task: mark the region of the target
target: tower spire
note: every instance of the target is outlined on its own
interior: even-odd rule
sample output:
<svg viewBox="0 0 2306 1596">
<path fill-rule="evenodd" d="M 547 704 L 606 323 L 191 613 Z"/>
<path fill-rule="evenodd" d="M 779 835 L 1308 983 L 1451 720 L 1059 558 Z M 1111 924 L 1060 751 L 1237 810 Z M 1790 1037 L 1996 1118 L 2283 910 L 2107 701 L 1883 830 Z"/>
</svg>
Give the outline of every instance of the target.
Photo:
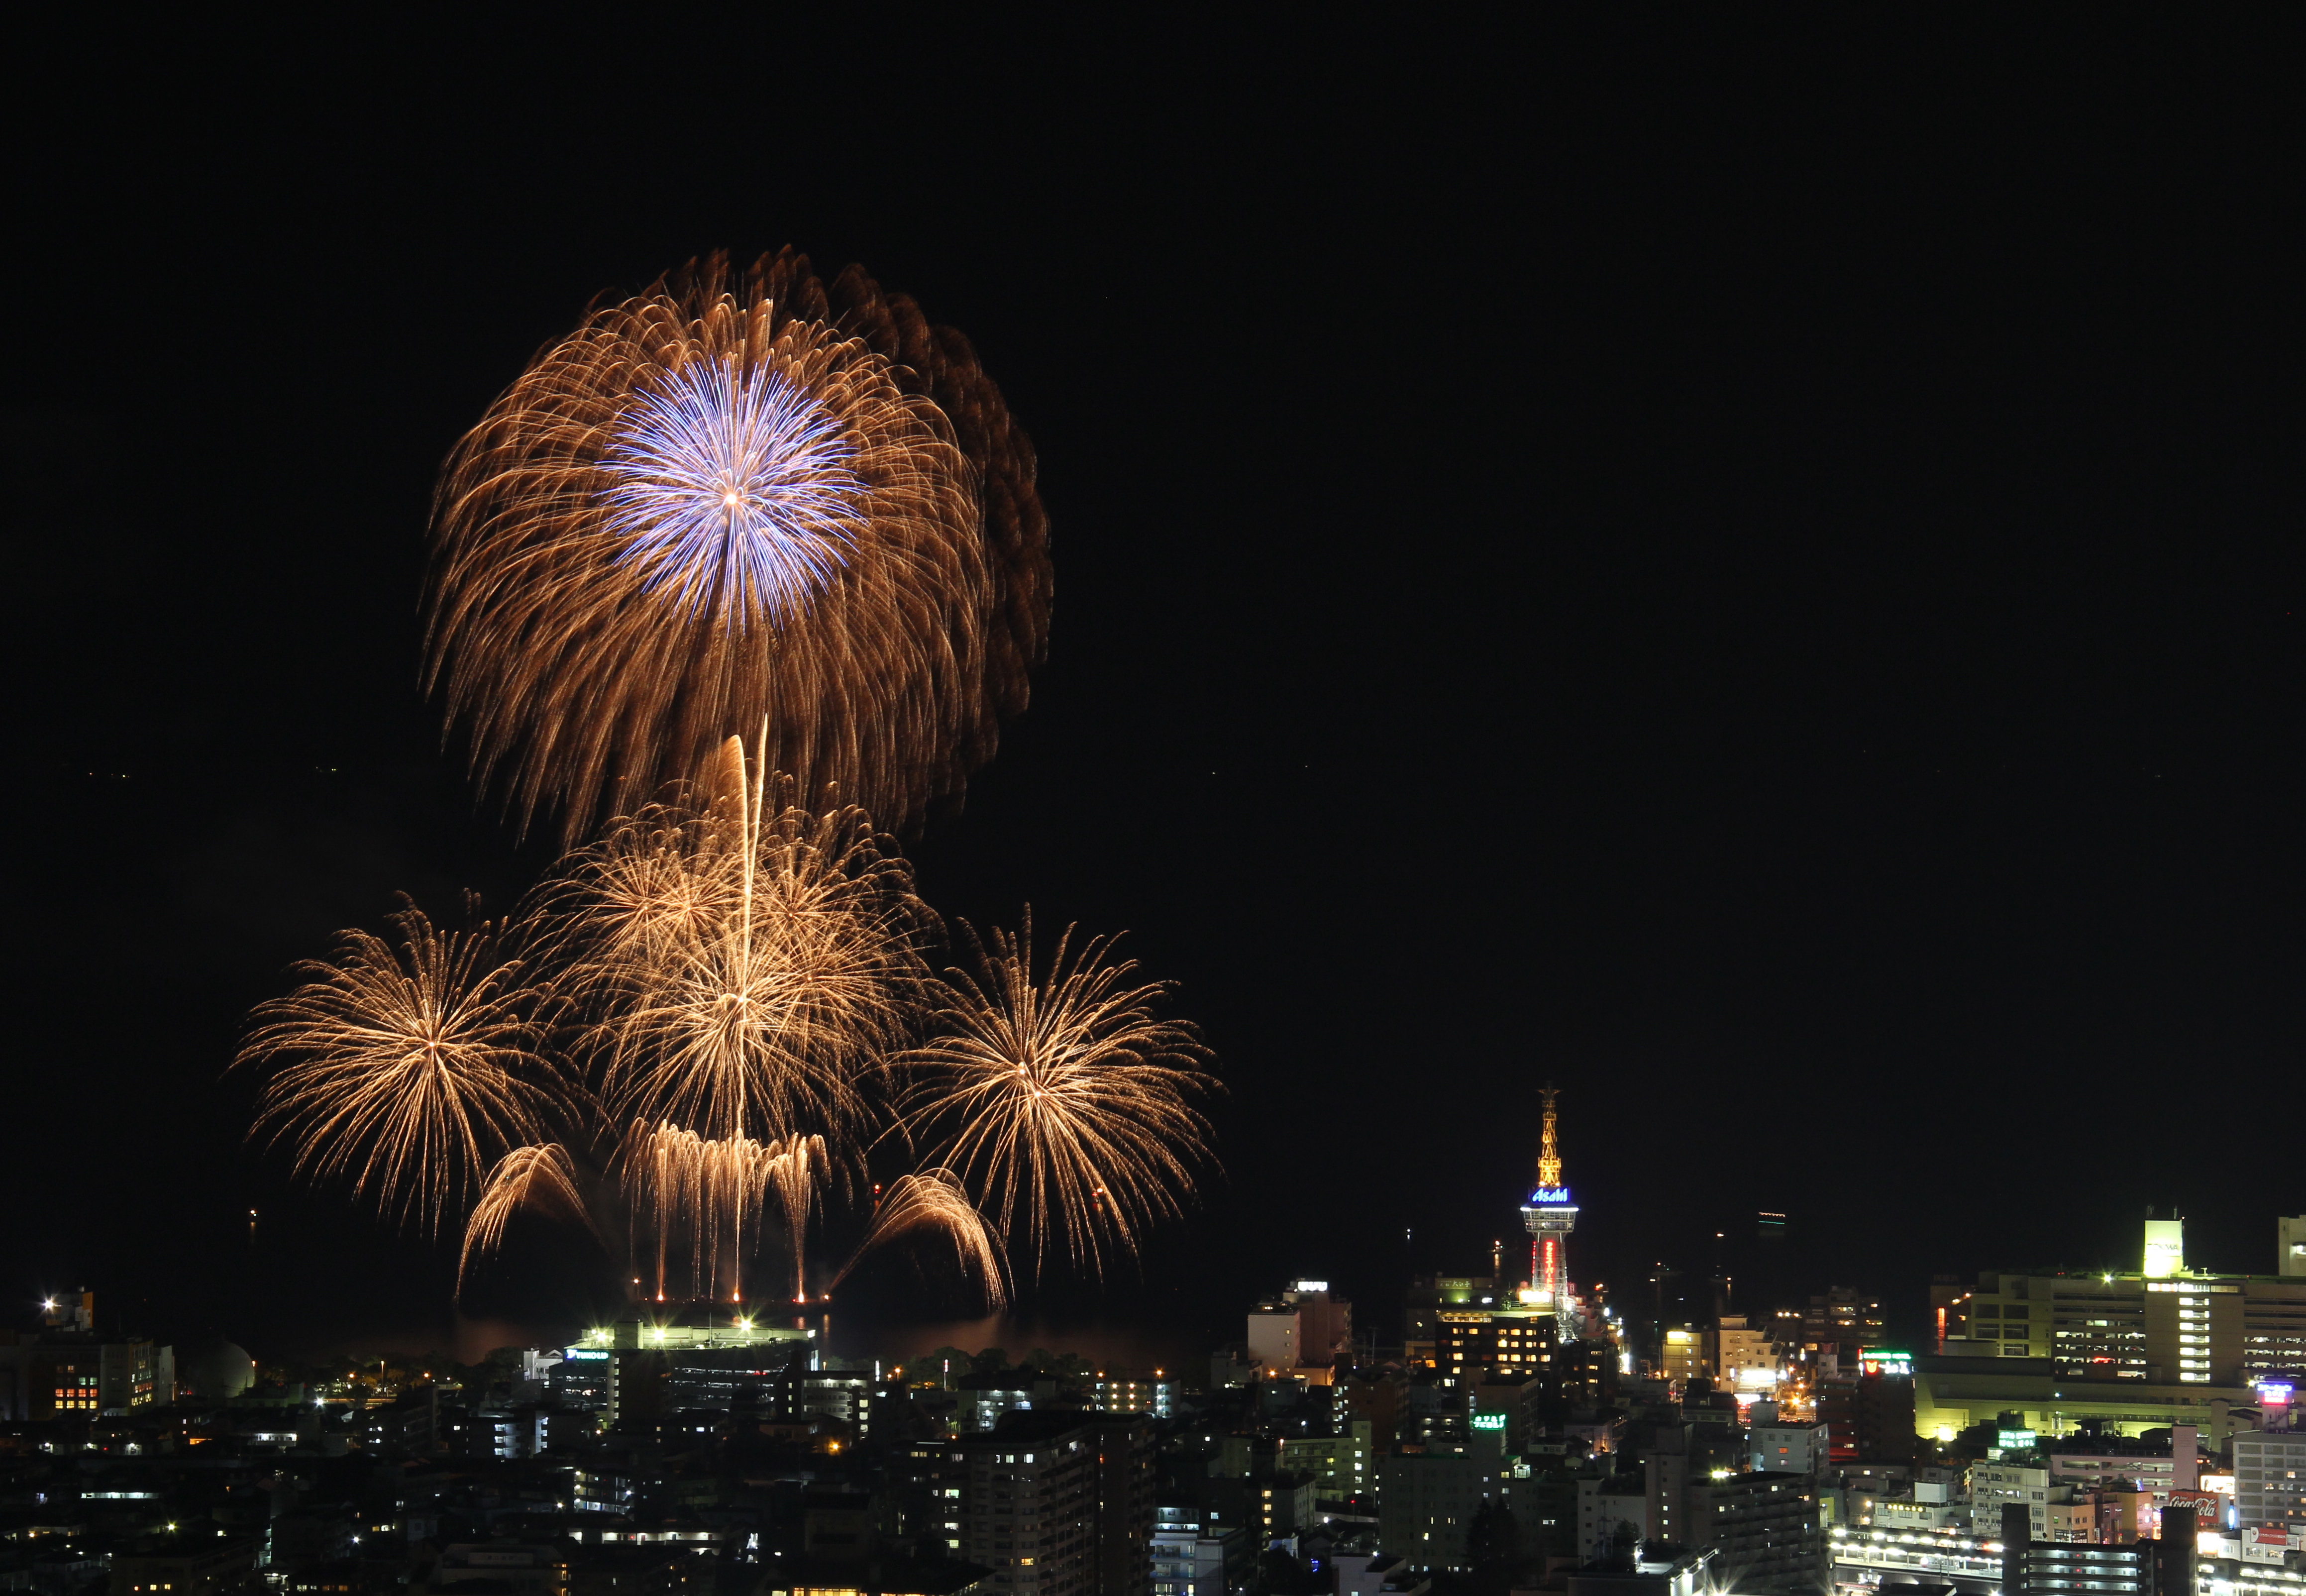
<svg viewBox="0 0 2306 1596">
<path fill-rule="evenodd" d="M 1558 1144 L 1558 1088 L 1550 1081 L 1542 1090 L 1543 1107 L 1542 1135 L 1538 1170 L 1538 1183 L 1542 1188 L 1551 1189 L 1560 1187 L 1562 1165 Z"/>
</svg>

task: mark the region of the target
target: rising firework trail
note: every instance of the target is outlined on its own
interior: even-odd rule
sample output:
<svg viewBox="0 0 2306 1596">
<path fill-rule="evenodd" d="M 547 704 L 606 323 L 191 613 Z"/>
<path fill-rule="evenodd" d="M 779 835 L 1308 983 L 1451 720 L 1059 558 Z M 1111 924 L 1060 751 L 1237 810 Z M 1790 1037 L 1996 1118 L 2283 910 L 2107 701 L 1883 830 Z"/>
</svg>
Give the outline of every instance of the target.
<svg viewBox="0 0 2306 1596">
<path fill-rule="evenodd" d="M 563 1086 L 539 1051 L 551 1003 L 548 992 L 525 985 L 523 963 L 499 956 L 499 929 L 484 923 L 466 932 L 441 932 L 411 904 L 392 917 L 397 945 L 357 929 L 344 931 L 336 958 L 296 967 L 309 980 L 287 996 L 260 1005 L 235 1065 L 280 1063 L 263 1091 L 252 1135 L 288 1146 L 298 1175 L 315 1180 L 348 1179 L 355 1194 L 388 1217 L 430 1233 L 478 1187 L 483 1170 L 504 1149 L 535 1139 Z"/>
<path fill-rule="evenodd" d="M 1134 1255 L 1148 1224 L 1175 1213 L 1208 1139 L 1209 1125 L 1190 1099 L 1215 1087 L 1191 1026 L 1157 1014 L 1163 986 L 1125 985 L 1136 965 L 1111 960 L 1111 939 L 1094 939 L 1071 952 L 1072 929 L 1061 936 L 1045 975 L 1034 973 L 1029 910 L 1017 935 L 994 930 L 989 948 L 969 931 L 979 968 L 950 972 L 935 1001 L 936 1036 L 901 1061 L 911 1079 L 903 1097 L 907 1124 L 918 1139 L 948 1136 L 944 1159 L 1040 1271 L 1051 1249 L 1060 1244 L 1089 1269 L 1101 1273 L 1108 1250 Z"/>
<path fill-rule="evenodd" d="M 1000 718 L 1021 711 L 1046 638 L 1050 573 L 1031 451 L 965 340 L 853 268 L 827 286 L 789 251 L 738 272 L 718 255 L 591 314 L 572 336 L 543 351 L 460 444 L 446 467 L 436 503 L 428 676 L 470 737 L 475 765 L 525 817 L 557 805 L 565 839 L 699 771 L 730 732 L 764 723 L 764 760 L 812 795 L 831 785 L 892 825 L 905 826 L 993 754 Z"/>
</svg>

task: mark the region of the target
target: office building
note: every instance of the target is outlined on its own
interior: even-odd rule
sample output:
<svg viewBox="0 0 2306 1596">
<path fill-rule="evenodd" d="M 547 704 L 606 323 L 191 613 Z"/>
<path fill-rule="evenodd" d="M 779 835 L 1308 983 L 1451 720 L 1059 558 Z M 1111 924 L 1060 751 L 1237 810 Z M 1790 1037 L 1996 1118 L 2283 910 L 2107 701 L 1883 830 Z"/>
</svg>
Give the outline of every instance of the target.
<svg viewBox="0 0 2306 1596">
<path fill-rule="evenodd" d="M 1979 1356 L 2048 1359 L 2060 1379 L 2131 1380 L 2151 1386 L 2197 1385 L 2238 1390 L 2262 1375 L 2306 1368 L 2306 1279 L 2272 1276 L 2219 1276 L 2185 1269 L 2182 1220 L 2148 1220 L 2138 1272 L 2049 1276 L 1984 1275 L 1962 1302 L 1945 1351 Z"/>
<path fill-rule="evenodd" d="M 1522 1380 L 1550 1374 L 1556 1354 L 1558 1319 L 1552 1312 L 1519 1308 L 1448 1308 L 1436 1314 L 1438 1373 L 1445 1388 L 1458 1389 L 1487 1378 Z"/>
<path fill-rule="evenodd" d="M 2049 1516 L 2047 1507 L 2052 1497 L 2052 1478 L 2046 1467 L 1983 1462 L 1971 1465 L 1969 1481 L 1973 1525 L 1988 1526 L 2003 1523 L 2004 1507 L 2022 1509 L 2027 1516 L 2028 1533 L 2035 1539 L 2048 1540 Z"/>
<path fill-rule="evenodd" d="M 1830 1428 L 1833 1460 L 1838 1463 L 1900 1463 L 1911 1460 L 1915 1445 L 1915 1387 L 1912 1374 L 1884 1372 L 1885 1368 L 1910 1369 L 1910 1360 L 1900 1355 L 1893 1364 L 1860 1362 L 1860 1370 L 1871 1368 L 1873 1372 L 1821 1375 L 1815 1388 L 1818 1417 Z"/>
<path fill-rule="evenodd" d="M 1300 1278 L 1292 1282 L 1287 1289 L 1251 1308 L 1247 1317 L 1245 1348 L 1249 1360 L 1258 1364 L 1267 1378 L 1304 1378 L 1304 1370 L 1330 1368 L 1341 1362 L 1351 1366 L 1353 1329 L 1350 1301 L 1330 1295 L 1327 1281 Z"/>
<path fill-rule="evenodd" d="M 141 1338 L 99 1336 L 95 1327 L 95 1293 L 85 1290 L 44 1302 L 41 1329 L 25 1336 L 0 1330 L 0 1420 L 43 1420 L 56 1417 L 115 1415 L 175 1400 L 176 1378 L 173 1348 Z"/>
<path fill-rule="evenodd" d="M 1587 1562 L 1607 1562 L 1618 1545 L 1631 1546 L 1652 1537 L 1648 1481 L 1640 1475 L 1614 1474 L 1599 1478 L 1586 1477 L 1577 1481 L 1576 1533 L 1576 1554 Z"/>
<path fill-rule="evenodd" d="M 1420 1452 L 1405 1452 L 1383 1458 L 1379 1465 L 1379 1548 L 1405 1558 L 1411 1567 L 1421 1570 L 1459 1570 L 1468 1566 L 1466 1537 L 1476 1512 L 1501 1494 L 1502 1453 L 1501 1430 L 1473 1430 L 1463 1445 L 1436 1445 Z"/>
<path fill-rule="evenodd" d="M 545 1384 L 551 1399 L 559 1406 L 589 1412 L 602 1412 L 608 1407 L 611 1352 L 598 1344 L 565 1349 L 560 1361 L 553 1364 L 546 1373 Z"/>
<path fill-rule="evenodd" d="M 732 1312 L 723 1305 L 702 1302 L 685 1309 L 636 1305 L 612 1324 L 595 1328 L 564 1353 L 563 1366 L 592 1364 L 585 1353 L 608 1353 L 604 1412 L 611 1429 L 629 1431 L 652 1430 L 671 1413 L 694 1410 L 732 1411 L 773 1404 L 769 1393 L 798 1361 L 805 1361 L 814 1332 L 761 1322 L 747 1312 Z"/>
<path fill-rule="evenodd" d="M 1144 1413 L 1159 1419 L 1173 1416 L 1181 1389 L 1181 1381 L 1158 1370 L 1149 1375 L 1098 1372 L 1086 1392 L 1087 1405 L 1096 1411 L 1108 1413 Z"/>
<path fill-rule="evenodd" d="M 243 1583 L 255 1568 L 260 1544 L 255 1539 L 212 1535 L 204 1530 L 197 1533 L 172 1534 L 129 1551 L 116 1552 L 111 1558 L 109 1596 L 217 1596 Z"/>
<path fill-rule="evenodd" d="M 1665 1329 L 1661 1344 L 1657 1374 L 1678 1387 L 1707 1372 L 1703 1333 L 1685 1326 Z"/>
<path fill-rule="evenodd" d="M 1779 1367 L 1772 1328 L 1750 1323 L 1747 1316 L 1721 1316 L 1716 1321 L 1706 1353 L 1718 1387 L 1755 1395 L 1773 1389 L 1779 1381 Z"/>
<path fill-rule="evenodd" d="M 1044 1410 L 1008 1413 L 993 1431 L 945 1440 L 908 1443 L 891 1462 L 901 1529 L 934 1542 L 942 1538 L 950 1555 L 992 1570 L 987 1591 L 1004 1596 L 1150 1596 L 1154 1564 L 1153 1436 L 1144 1417 Z"/>
<path fill-rule="evenodd" d="M 1283 1437 L 1277 1444 L 1277 1466 L 1281 1470 L 1310 1475 L 1318 1498 L 1341 1499 L 1364 1495 L 1374 1487 L 1377 1449 L 1374 1425 L 1368 1420 L 1347 1419 L 1340 1426 L 1342 1433 L 1328 1437 Z"/>
<path fill-rule="evenodd" d="M 2235 1502 L 2242 1529 L 2247 1532 L 2266 1526 L 2293 1527 L 2306 1532 L 2306 1430 L 2272 1430 L 2236 1434 L 2233 1445 Z"/>
<path fill-rule="evenodd" d="M 1825 1422 L 1806 1423 L 1755 1421 L 1747 1430 L 1748 1467 L 1753 1471 L 1807 1476 L 1816 1474 L 1831 1459 L 1831 1426 Z"/>
<path fill-rule="evenodd" d="M 2052 1483 L 2086 1490 L 2124 1485 L 2164 1495 L 2174 1489 L 2196 1490 L 2200 1472 L 2197 1428 L 2190 1424 L 2174 1427 L 2172 1441 L 2166 1444 L 2118 1437 L 2080 1437 L 2041 1441 Z"/>
<path fill-rule="evenodd" d="M 1841 1363 L 1853 1363 L 1863 1348 L 1883 1346 L 1886 1342 L 1886 1329 L 1881 1303 L 1866 1293 L 1846 1286 L 1832 1285 L 1824 1295 L 1813 1295 L 1800 1312 L 1791 1336 L 1804 1352 L 1813 1354 L 1833 1353 Z"/>
<path fill-rule="evenodd" d="M 1745 1592 L 1784 1592 L 1788 1596 L 1809 1596 L 1829 1586 L 1830 1560 L 1815 1481 L 1806 1475 L 1747 1472 L 1695 1482 L 1687 1489 L 1688 1521 L 1680 1539 L 1687 1545 L 1709 1549 L 1716 1554 L 1715 1574 L 1724 1589 Z"/>
<path fill-rule="evenodd" d="M 1434 1368 L 1438 1362 L 1440 1312 L 1510 1306 L 1499 1277 L 1435 1276 L 1415 1277 L 1408 1290 L 1405 1324 L 1405 1361 L 1412 1368 Z"/>
<path fill-rule="evenodd" d="M 2011 1411 L 2042 1435 L 2063 1435 L 2085 1418 L 2120 1434 L 2193 1423 L 2208 1446 L 2221 1448 L 2234 1429 L 2230 1411 L 2258 1403 L 2257 1382 L 2306 1365 L 2306 1279 L 2264 1276 L 2216 1276 L 2185 1268 L 2182 1220 L 2156 1220 L 2141 1241 L 2139 1270 L 2074 1275 L 1986 1274 L 1947 1308 L 1949 1334 L 1939 1355 L 1916 1359 L 1916 1428 L 1943 1438 Z"/>
</svg>

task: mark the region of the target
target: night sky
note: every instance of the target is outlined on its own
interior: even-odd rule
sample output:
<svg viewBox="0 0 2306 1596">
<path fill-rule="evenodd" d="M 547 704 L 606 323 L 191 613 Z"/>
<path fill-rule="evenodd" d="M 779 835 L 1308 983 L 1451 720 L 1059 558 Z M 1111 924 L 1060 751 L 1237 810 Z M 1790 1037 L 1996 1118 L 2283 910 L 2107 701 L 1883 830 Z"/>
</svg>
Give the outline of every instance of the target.
<svg viewBox="0 0 2306 1596">
<path fill-rule="evenodd" d="M 2189 27 L 2068 38 L 1940 31 L 1326 36 L 1139 19 L 1134 36 L 1001 26 L 935 35 L 856 13 L 820 24 L 508 36 L 56 38 L 18 108 L 11 448 L 18 977 L 8 1069 L 0 1304 L 85 1283 L 130 1323 L 282 1352 L 381 1335 L 446 1336 L 454 1249 L 397 1240 L 242 1147 L 253 1082 L 220 1079 L 244 1011 L 403 889 L 445 915 L 466 885 L 505 906 L 549 863 L 474 791 L 417 688 L 419 580 L 432 475 L 460 431 L 588 304 L 708 250 L 804 249 L 826 276 L 853 259 L 972 339 L 1038 448 L 1058 582 L 1049 662 L 963 808 L 911 845 L 926 894 L 950 916 L 1120 930 L 1220 1056 L 1223 1179 L 1111 1300 L 1055 1285 L 1042 1306 L 1216 1332 L 1249 1292 L 1326 1273 L 1389 1328 L 1405 1273 L 1484 1264 L 1533 1173 L 1538 1085 L 1561 1084 L 1582 1278 L 1730 1267 L 1756 1293 L 1865 1285 L 1913 1321 L 1932 1271 L 2134 1265 L 2146 1207 L 2183 1209 L 2194 1262 L 2262 1272 L 2301 1199 L 2302 694 L 2293 214 L 2271 39 Z M 471 1310 L 543 1328 L 583 1316 L 598 1273 L 541 1234 Z M 860 1287 L 869 1311 L 934 1317 L 896 1266 Z M 1790 1216 L 1782 1257 L 1750 1257 L 1757 1208 Z"/>
</svg>

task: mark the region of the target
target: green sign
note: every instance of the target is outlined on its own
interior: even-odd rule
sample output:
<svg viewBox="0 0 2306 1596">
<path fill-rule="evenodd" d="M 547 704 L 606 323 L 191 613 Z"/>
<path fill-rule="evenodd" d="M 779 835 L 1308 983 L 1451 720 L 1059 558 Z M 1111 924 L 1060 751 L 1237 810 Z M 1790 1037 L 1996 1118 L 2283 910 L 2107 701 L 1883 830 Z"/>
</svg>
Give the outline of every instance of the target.
<svg viewBox="0 0 2306 1596">
<path fill-rule="evenodd" d="M 2014 1450 L 2032 1448 L 2037 1445 L 2038 1433 L 2032 1430 L 2001 1430 L 1999 1433 L 1999 1446 L 2005 1450 Z"/>
<path fill-rule="evenodd" d="M 1506 1428 L 1507 1417 L 1504 1413 L 1476 1413 L 1470 1418 L 1471 1428 L 1486 1430 L 1500 1430 Z"/>
</svg>

